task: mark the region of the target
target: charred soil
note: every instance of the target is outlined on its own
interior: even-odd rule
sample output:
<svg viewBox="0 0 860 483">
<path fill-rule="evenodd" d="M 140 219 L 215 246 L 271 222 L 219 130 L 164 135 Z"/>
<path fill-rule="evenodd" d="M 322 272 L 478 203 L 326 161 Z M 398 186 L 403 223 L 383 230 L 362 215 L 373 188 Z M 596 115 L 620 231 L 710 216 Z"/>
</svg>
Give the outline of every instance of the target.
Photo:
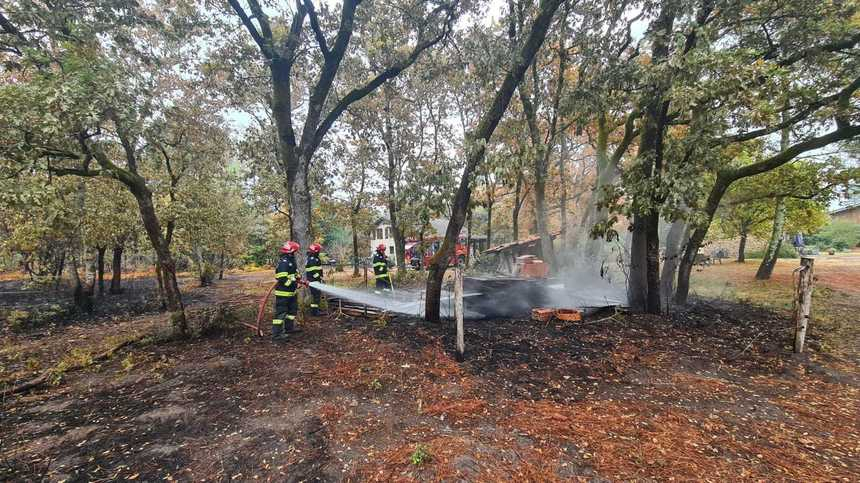
<svg viewBox="0 0 860 483">
<path fill-rule="evenodd" d="M 791 324 L 783 313 L 727 302 L 701 302 L 665 317 L 599 313 L 581 322 L 498 320 L 466 322 L 467 360 L 455 362 L 451 328 L 407 318 L 385 320 L 310 318 L 288 343 L 276 344 L 237 329 L 191 340 L 132 345 L 107 361 L 67 375 L 61 384 L 2 401 L 0 479 L 90 481 L 104 479 L 146 480 L 389 481 L 560 481 L 580 478 L 722 480 L 737 479 L 856 480 L 860 475 L 858 415 L 860 392 L 856 364 L 815 350 L 821 336 L 813 326 L 811 352 L 800 357 L 790 354 Z M 243 290 L 215 288 L 213 299 L 253 299 L 261 287 L 251 284 Z M 118 332 L 165 321 L 146 315 L 115 323 Z"/>
</svg>

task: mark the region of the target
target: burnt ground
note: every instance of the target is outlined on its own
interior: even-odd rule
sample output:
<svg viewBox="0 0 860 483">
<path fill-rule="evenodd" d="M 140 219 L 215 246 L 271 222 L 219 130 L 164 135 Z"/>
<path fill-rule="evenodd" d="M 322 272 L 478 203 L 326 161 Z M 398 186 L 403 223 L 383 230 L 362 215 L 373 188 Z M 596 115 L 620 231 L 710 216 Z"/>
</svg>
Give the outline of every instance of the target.
<svg viewBox="0 0 860 483">
<path fill-rule="evenodd" d="M 809 352 L 799 357 L 790 354 L 791 326 L 786 314 L 728 302 L 702 302 L 668 317 L 600 314 L 578 323 L 507 320 L 466 322 L 467 358 L 460 364 L 454 359 L 451 329 L 406 318 L 381 320 L 323 317 L 306 320 L 303 332 L 284 345 L 258 339 L 239 328 L 185 342 L 145 340 L 83 370 L 65 374 L 60 384 L 3 400 L 0 422 L 0 479 L 68 481 L 132 480 L 403 481 L 544 481 L 580 479 L 792 480 L 813 481 L 860 479 L 860 373 L 855 362 L 820 351 L 823 334 L 813 325 Z M 55 349 L 38 353 L 43 367 L 62 358 L 69 342 L 46 342 L 81 338 L 72 348 L 93 347 L 126 333 L 163 329 L 163 317 L 146 315 L 123 320 L 106 320 L 65 326 L 40 342 Z M 242 318 L 253 317 L 253 302 L 263 285 L 253 277 L 225 282 L 203 295 L 201 305 L 228 299 Z M 4 365 L 13 359 L 12 350 L 30 347 L 26 335 L 19 335 L 0 352 Z"/>
</svg>

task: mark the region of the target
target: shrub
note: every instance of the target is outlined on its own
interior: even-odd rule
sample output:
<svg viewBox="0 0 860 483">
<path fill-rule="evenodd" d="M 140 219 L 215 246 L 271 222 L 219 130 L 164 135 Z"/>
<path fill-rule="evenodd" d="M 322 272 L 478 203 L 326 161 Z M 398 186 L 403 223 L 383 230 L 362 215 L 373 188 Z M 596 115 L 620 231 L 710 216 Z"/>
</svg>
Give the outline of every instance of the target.
<svg viewBox="0 0 860 483">
<path fill-rule="evenodd" d="M 797 258 L 798 256 L 797 250 L 789 243 L 787 241 L 783 241 L 781 245 L 777 254 L 777 258 Z M 766 248 L 761 250 L 753 250 L 747 251 L 745 256 L 748 258 L 755 258 L 759 259 L 763 258 L 766 251 Z"/>
<path fill-rule="evenodd" d="M 817 233 L 806 238 L 806 244 L 815 246 L 823 250 L 831 248 L 842 251 L 858 246 L 860 243 L 860 224 L 844 221 L 833 221 Z"/>
</svg>

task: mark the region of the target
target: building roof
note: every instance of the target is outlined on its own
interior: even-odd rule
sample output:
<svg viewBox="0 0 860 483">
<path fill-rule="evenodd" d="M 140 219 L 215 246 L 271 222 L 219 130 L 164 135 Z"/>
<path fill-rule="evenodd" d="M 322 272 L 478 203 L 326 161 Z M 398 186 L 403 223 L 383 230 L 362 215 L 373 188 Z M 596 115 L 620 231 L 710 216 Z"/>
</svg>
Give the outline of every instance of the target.
<svg viewBox="0 0 860 483">
<path fill-rule="evenodd" d="M 431 226 L 434 231 L 434 235 L 440 237 L 444 237 L 446 233 L 449 222 L 449 218 L 438 218 L 430 221 Z M 460 231 L 460 236 L 465 237 L 469 237 L 469 232 L 467 227 L 463 226 Z M 483 235 L 472 234 L 471 238 L 477 240 L 481 240 L 487 237 Z"/>
<path fill-rule="evenodd" d="M 499 253 L 516 247 L 527 246 L 533 246 L 540 241 L 540 236 L 536 235 L 532 235 L 532 236 L 522 239 L 499 245 L 488 249 L 483 253 Z M 552 239 L 557 239 L 558 233 L 549 234 Z"/>
<path fill-rule="evenodd" d="M 850 200 L 847 205 L 836 208 L 829 211 L 829 214 L 832 215 L 847 212 L 855 209 L 860 208 L 860 199 L 856 199 L 854 200 Z"/>
</svg>

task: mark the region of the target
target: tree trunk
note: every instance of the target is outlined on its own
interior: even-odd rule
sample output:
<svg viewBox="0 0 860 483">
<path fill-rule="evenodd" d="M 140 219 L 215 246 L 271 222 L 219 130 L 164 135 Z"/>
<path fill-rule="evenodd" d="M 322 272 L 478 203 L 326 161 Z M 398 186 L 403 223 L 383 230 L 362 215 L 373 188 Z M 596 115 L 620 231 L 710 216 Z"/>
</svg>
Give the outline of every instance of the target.
<svg viewBox="0 0 860 483">
<path fill-rule="evenodd" d="M 387 157 L 387 198 L 390 224 L 395 247 L 395 258 L 399 273 L 405 273 L 405 240 L 399 225 L 398 211 L 399 207 L 397 188 L 400 176 L 396 150 L 394 144 L 394 132 L 391 124 L 390 109 L 391 102 L 389 88 L 383 88 L 385 102 L 384 111 L 384 121 L 382 131 Z"/>
<path fill-rule="evenodd" d="M 109 293 L 114 294 L 118 294 L 122 293 L 121 283 L 122 275 L 122 257 L 124 249 L 124 245 L 116 245 L 113 247 L 112 266 L 111 264 L 112 274 L 111 284 L 110 286 Z"/>
<path fill-rule="evenodd" d="M 351 223 L 352 238 L 353 268 L 353 277 L 356 278 L 360 276 L 359 267 L 359 246 L 356 224 L 354 220 Z"/>
<path fill-rule="evenodd" d="M 471 262 L 472 231 L 473 214 L 473 210 L 470 208 L 467 215 L 467 233 L 466 246 L 465 267 L 469 267 Z"/>
<path fill-rule="evenodd" d="M 57 269 L 55 273 L 55 285 L 54 289 L 57 290 L 62 279 L 62 274 L 65 268 L 66 254 L 65 249 L 61 255 L 59 260 Z"/>
<path fill-rule="evenodd" d="M 770 279 L 774 268 L 778 259 L 778 254 L 782 243 L 786 213 L 786 203 L 784 197 L 777 197 L 775 201 L 775 207 L 772 233 L 765 254 L 756 274 L 755 278 L 759 280 L 765 280 Z M 783 152 L 789 148 L 790 142 L 790 130 L 786 128 L 781 130 L 780 145 L 780 150 Z M 782 114 L 783 122 L 788 118 L 788 101 L 786 101 L 786 108 Z"/>
<path fill-rule="evenodd" d="M 596 168 L 596 180 L 587 207 L 584 211 L 581 223 L 581 233 L 574 241 L 577 247 L 584 243 L 584 254 L 587 259 L 602 259 L 601 252 L 606 245 L 603 240 L 590 237 L 592 228 L 599 222 L 604 220 L 607 216 L 607 210 L 602 202 L 603 195 L 605 188 L 612 185 L 620 178 L 621 172 L 609 152 L 609 129 L 605 113 L 599 113 L 598 118 L 595 150 Z"/>
<path fill-rule="evenodd" d="M 512 97 L 524 74 L 544 40 L 553 17 L 563 0 L 541 0 L 539 13 L 535 19 L 527 39 L 518 55 L 512 60 L 512 64 L 501 85 L 495 94 L 492 104 L 482 116 L 477 127 L 469 136 L 471 142 L 466 144 L 471 146 L 460 182 L 452 204 L 452 215 L 447 228 L 445 238 L 439 250 L 432 259 L 426 285 L 425 318 L 432 322 L 438 322 L 440 318 L 440 299 L 443 281 L 449 258 L 452 254 L 461 229 L 465 220 L 465 215 L 471 195 L 471 185 L 473 173 L 484 157 L 487 143 L 505 112 Z"/>
<path fill-rule="evenodd" d="M 566 159 L 568 152 L 567 145 L 567 139 L 564 138 L 561 145 L 561 151 L 559 155 L 558 165 L 560 189 L 560 226 L 561 248 L 565 252 L 567 249 L 568 244 L 567 211 L 568 198 L 567 187 L 566 164 Z"/>
<path fill-rule="evenodd" d="M 546 202 L 545 198 L 546 190 L 545 164 L 541 163 L 544 174 L 539 176 L 535 174 L 535 217 L 537 232 L 540 237 L 541 251 L 544 262 L 549 264 L 550 269 L 553 273 L 557 270 L 553 242 L 550 234 L 548 228 L 546 212 Z"/>
<path fill-rule="evenodd" d="M 661 295 L 666 301 L 668 307 L 670 298 L 674 296 L 675 275 L 680 262 L 680 258 L 683 248 L 682 243 L 688 238 L 688 226 L 686 222 L 682 220 L 676 220 L 671 226 L 666 238 L 664 259 L 660 277 Z"/>
<path fill-rule="evenodd" d="M 519 215 L 522 204 L 520 197 L 522 189 L 523 179 L 522 171 L 517 176 L 515 187 L 515 196 L 512 215 L 512 231 L 513 241 L 519 240 Z"/>
<path fill-rule="evenodd" d="M 177 279 L 174 259 L 162 234 L 161 227 L 152 202 L 151 192 L 144 186 L 134 186 L 132 190 L 138 204 L 144 228 L 156 254 L 158 270 L 163 288 L 165 306 L 170 314 L 170 323 L 177 336 L 188 337 L 188 327 Z"/>
<path fill-rule="evenodd" d="M 493 209 L 494 201 L 488 199 L 487 206 L 487 228 L 486 232 L 487 242 L 488 243 L 487 248 L 493 247 L 492 240 L 492 221 Z"/>
<path fill-rule="evenodd" d="M 647 312 L 653 314 L 657 314 L 661 313 L 662 305 L 660 286 L 659 221 L 659 213 L 654 209 L 646 219 L 648 235 L 646 244 L 647 254 L 646 262 L 647 266 L 648 297 L 647 302 Z"/>
<path fill-rule="evenodd" d="M 223 280 L 225 267 L 225 256 L 224 252 L 221 252 L 219 256 L 219 271 L 218 280 Z"/>
<path fill-rule="evenodd" d="M 104 295 L 104 282 L 105 262 L 104 257 L 106 250 L 107 246 L 97 247 L 97 270 L 98 290 L 99 296 Z"/>
<path fill-rule="evenodd" d="M 631 239 L 630 258 L 630 271 L 628 281 L 628 303 L 631 310 L 636 311 L 644 311 L 647 303 L 647 282 L 645 266 L 644 267 L 647 253 L 645 228 L 641 221 L 638 217 L 634 217 Z"/>
<path fill-rule="evenodd" d="M 93 309 L 93 305 L 92 294 L 88 292 L 83 281 L 81 280 L 79 272 L 79 262 L 76 254 L 71 257 L 72 261 L 71 270 L 74 284 L 73 295 L 73 301 L 76 308 L 79 312 L 90 313 Z"/>
<path fill-rule="evenodd" d="M 689 281 L 696 255 L 706 236 L 720 202 L 733 180 L 729 177 L 719 173 L 710 193 L 704 211 L 705 219 L 696 227 L 687 244 L 678 269 L 677 286 L 675 297 L 676 305 L 686 305 L 689 293 Z"/>
<path fill-rule="evenodd" d="M 745 263 L 745 250 L 748 236 L 746 227 L 743 227 L 740 236 L 739 244 L 738 246 L 737 263 Z"/>
<path fill-rule="evenodd" d="M 401 274 L 405 269 L 405 239 L 398 225 L 397 212 L 397 205 L 389 196 L 389 208 L 392 236 L 394 240 L 395 248 L 396 264 Z"/>
<path fill-rule="evenodd" d="M 645 309 L 648 313 L 659 314 L 661 308 L 659 254 L 659 208 L 663 200 L 656 195 L 662 182 L 663 166 L 663 141 L 667 123 L 667 114 L 669 102 L 664 100 L 665 94 L 671 86 L 664 80 L 656 79 L 646 90 L 646 100 L 640 138 L 639 150 L 637 154 L 638 175 L 652 187 L 642 193 L 635 195 L 645 199 L 633 199 L 634 206 L 639 205 L 636 209 L 634 235 L 645 239 L 636 241 L 644 247 L 644 253 L 640 250 L 635 253 L 631 253 L 631 257 L 644 255 L 644 260 L 631 261 L 631 279 L 639 283 L 645 280 Z M 663 64 L 669 56 L 669 43 L 671 39 L 677 6 L 669 2 L 662 4 L 660 13 L 651 26 L 655 33 L 652 45 L 652 64 Z M 645 274 L 633 273 L 644 269 Z M 641 292 L 642 287 L 636 286 L 637 292 Z"/>
<path fill-rule="evenodd" d="M 304 160 L 295 164 L 295 169 L 287 169 L 290 198 L 290 209 L 294 241 L 298 242 L 302 248 L 308 247 L 312 238 L 311 223 L 311 200 L 308 183 L 308 160 Z M 304 273 L 305 257 L 303 250 L 299 250 L 296 256 L 298 273 Z"/>
<path fill-rule="evenodd" d="M 775 201 L 773 228 L 764 256 L 755 276 L 756 280 L 765 280 L 770 279 L 778 258 L 778 254 L 782 243 L 786 212 L 786 206 L 784 197 L 777 197 Z"/>
</svg>

